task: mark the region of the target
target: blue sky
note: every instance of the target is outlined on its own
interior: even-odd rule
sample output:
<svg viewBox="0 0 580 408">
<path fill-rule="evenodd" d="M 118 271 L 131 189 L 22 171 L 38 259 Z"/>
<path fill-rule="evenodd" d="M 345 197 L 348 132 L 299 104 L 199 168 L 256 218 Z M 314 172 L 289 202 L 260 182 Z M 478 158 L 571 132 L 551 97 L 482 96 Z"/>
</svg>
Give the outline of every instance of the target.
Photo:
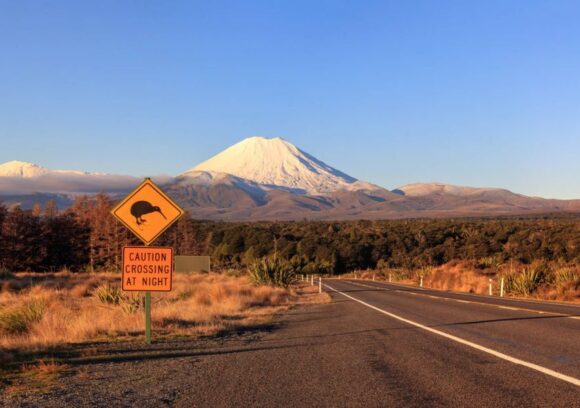
<svg viewBox="0 0 580 408">
<path fill-rule="evenodd" d="M 320 1 L 102 1 L 0 1 L 0 162 L 14 159 L 32 161 L 48 167 L 140 175 L 180 173 L 250 135 L 281 136 L 341 171 L 392 189 L 406 183 L 436 181 L 462 185 L 504 187 L 523 194 L 580 199 L 580 1 Z"/>
</svg>

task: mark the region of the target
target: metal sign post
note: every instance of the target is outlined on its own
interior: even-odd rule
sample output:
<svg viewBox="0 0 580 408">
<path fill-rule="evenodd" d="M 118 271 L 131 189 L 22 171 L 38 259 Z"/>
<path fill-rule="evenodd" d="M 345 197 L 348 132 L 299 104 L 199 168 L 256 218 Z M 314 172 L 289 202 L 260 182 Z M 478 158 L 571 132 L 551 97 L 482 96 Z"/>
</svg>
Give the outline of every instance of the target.
<svg viewBox="0 0 580 408">
<path fill-rule="evenodd" d="M 145 294 L 145 306 L 144 304 L 145 310 L 145 340 L 147 344 L 151 344 L 151 291 L 146 291 Z"/>
</svg>

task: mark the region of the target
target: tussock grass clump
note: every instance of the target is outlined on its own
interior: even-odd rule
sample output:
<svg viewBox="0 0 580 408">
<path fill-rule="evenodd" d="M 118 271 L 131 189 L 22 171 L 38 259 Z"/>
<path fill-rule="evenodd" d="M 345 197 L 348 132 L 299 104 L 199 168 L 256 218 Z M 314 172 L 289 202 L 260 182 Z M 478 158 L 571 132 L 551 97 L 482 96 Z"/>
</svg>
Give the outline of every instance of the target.
<svg viewBox="0 0 580 408">
<path fill-rule="evenodd" d="M 119 302 L 121 306 L 123 311 L 127 314 L 134 314 L 143 309 L 144 307 L 144 303 L 143 299 L 140 295 L 136 294 L 131 294 L 129 295 L 124 295 Z"/>
<path fill-rule="evenodd" d="M 293 266 L 289 263 L 276 258 L 265 258 L 260 261 L 254 263 L 248 269 L 250 278 L 253 283 L 260 285 L 271 285 L 279 287 L 287 287 L 291 284 L 296 281 L 296 274 Z"/>
<path fill-rule="evenodd" d="M 570 283 L 575 283 L 580 281 L 580 273 L 578 270 L 571 267 L 565 267 L 554 270 L 554 284 L 558 287 L 562 287 L 567 285 Z"/>
<path fill-rule="evenodd" d="M 32 324 L 40 321 L 46 311 L 47 303 L 44 299 L 31 299 L 19 305 L 7 308 L 0 313 L 0 333 L 11 335 L 18 334 L 23 334 L 28 332 Z"/>
<path fill-rule="evenodd" d="M 523 296 L 528 296 L 534 292 L 541 284 L 544 277 L 544 271 L 540 268 L 536 266 L 530 266 L 524 268 L 521 272 L 507 276 L 506 287 L 506 292 Z"/>
<path fill-rule="evenodd" d="M 123 298 L 123 293 L 119 285 L 106 283 L 99 286 L 94 290 L 94 294 L 100 301 L 102 303 L 114 305 L 119 305 Z"/>
</svg>

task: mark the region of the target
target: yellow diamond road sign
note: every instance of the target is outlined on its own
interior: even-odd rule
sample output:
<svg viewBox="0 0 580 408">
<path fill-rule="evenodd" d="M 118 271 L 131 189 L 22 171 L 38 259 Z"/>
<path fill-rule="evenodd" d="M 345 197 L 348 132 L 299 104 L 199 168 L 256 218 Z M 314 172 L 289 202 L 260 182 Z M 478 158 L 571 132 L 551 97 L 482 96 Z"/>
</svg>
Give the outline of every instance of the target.
<svg viewBox="0 0 580 408">
<path fill-rule="evenodd" d="M 147 245 L 154 241 L 185 212 L 159 189 L 150 179 L 147 179 L 141 184 L 110 212 Z"/>
</svg>

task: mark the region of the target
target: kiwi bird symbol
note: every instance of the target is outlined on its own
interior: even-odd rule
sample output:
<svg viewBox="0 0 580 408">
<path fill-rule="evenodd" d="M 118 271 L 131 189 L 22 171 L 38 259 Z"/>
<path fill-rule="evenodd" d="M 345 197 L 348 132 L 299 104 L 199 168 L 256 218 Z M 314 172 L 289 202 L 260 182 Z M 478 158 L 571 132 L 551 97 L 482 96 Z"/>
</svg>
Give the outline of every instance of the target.
<svg viewBox="0 0 580 408">
<path fill-rule="evenodd" d="M 154 206 L 147 201 L 138 201 L 131 205 L 130 213 L 135 217 L 137 225 L 141 225 L 147 221 L 141 217 L 144 215 L 152 213 L 157 212 L 163 216 L 163 218 L 167 219 L 158 206 Z"/>
</svg>

